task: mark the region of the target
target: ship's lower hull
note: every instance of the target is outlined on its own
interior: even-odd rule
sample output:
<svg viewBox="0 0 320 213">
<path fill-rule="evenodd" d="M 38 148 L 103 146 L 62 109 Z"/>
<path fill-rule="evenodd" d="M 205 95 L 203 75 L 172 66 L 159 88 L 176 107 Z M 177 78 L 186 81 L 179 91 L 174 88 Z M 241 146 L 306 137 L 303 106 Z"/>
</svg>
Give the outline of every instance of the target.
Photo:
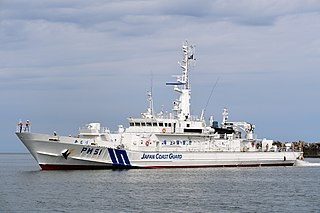
<svg viewBox="0 0 320 213">
<path fill-rule="evenodd" d="M 143 168 L 194 168 L 217 167 L 251 167 L 274 166 L 293 166 L 297 158 L 301 157 L 302 152 L 223 152 L 181 151 L 142 151 L 118 149 L 110 147 L 105 147 L 86 144 L 74 144 L 74 138 L 62 137 L 56 140 L 49 135 L 26 133 L 17 133 L 18 136 L 36 160 L 43 170 L 99 169 L 120 169 Z"/>
<path fill-rule="evenodd" d="M 185 166 L 145 166 L 141 167 L 137 166 L 120 166 L 116 165 L 110 166 L 95 166 L 75 165 L 65 165 L 57 164 L 59 165 L 49 164 L 39 164 L 42 170 L 95 170 L 116 169 L 163 169 L 168 168 L 166 169 L 175 168 L 216 168 L 247 167 L 265 167 L 286 166 L 294 166 L 294 163 L 276 163 L 272 164 L 270 163 L 262 164 L 264 163 L 260 164 L 252 164 L 240 165 L 242 164 L 234 165 L 207 165 L 201 166 L 203 165 Z"/>
</svg>

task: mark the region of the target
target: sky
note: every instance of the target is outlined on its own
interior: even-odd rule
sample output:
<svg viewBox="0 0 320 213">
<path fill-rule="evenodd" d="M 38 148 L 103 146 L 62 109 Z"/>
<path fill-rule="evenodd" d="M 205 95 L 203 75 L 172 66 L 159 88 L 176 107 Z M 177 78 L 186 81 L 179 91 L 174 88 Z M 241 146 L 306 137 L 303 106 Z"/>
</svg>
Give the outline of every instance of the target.
<svg viewBox="0 0 320 213">
<path fill-rule="evenodd" d="M 229 121 L 246 121 L 256 125 L 255 133 L 260 138 L 267 138 L 284 142 L 303 140 L 309 142 L 320 142 L 319 126 L 320 114 L 319 105 L 320 71 L 320 0 L 201 0 L 197 1 L 185 0 L 117 0 L 113 1 L 85 0 L 27 0 L 0 0 L 0 134 L 0 152 L 28 152 L 15 135 L 16 127 L 20 118 L 24 123 L 28 118 L 31 123 L 32 132 L 52 134 L 53 130 L 62 135 L 76 135 L 79 128 L 90 122 L 98 122 L 114 131 L 120 123 L 127 127 L 127 117 L 139 117 L 147 106 L 147 93 L 152 83 L 155 111 L 165 110 L 170 111 L 177 96 L 172 87 L 166 87 L 164 82 L 174 80 L 173 76 L 181 73 L 178 63 L 182 58 L 181 47 L 182 43 L 187 40 L 196 47 L 196 60 L 191 70 L 190 79 L 192 89 L 191 100 L 191 113 L 199 116 L 208 101 L 213 85 L 218 81 L 206 110 L 206 118 L 213 114 L 216 120 L 221 121 L 223 107 L 229 108 Z"/>
</svg>

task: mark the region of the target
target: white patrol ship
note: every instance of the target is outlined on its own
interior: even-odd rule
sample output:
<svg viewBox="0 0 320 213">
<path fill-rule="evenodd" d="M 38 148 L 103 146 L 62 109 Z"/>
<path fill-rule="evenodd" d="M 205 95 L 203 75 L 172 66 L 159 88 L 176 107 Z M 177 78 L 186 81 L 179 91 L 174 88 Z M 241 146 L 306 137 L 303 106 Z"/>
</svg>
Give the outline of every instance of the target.
<svg viewBox="0 0 320 213">
<path fill-rule="evenodd" d="M 221 125 L 211 117 L 208 126 L 205 120 L 203 111 L 199 119 L 190 115 L 190 98 L 191 90 L 189 80 L 189 67 L 194 58 L 194 47 L 186 43 L 182 45 L 183 55 L 183 60 L 179 63 L 183 73 L 178 76 L 176 82 L 167 83 L 179 94 L 179 98 L 173 102 L 173 110 L 170 114 L 163 112 L 155 114 L 153 110 L 153 101 L 151 92 L 148 93 L 149 106 L 141 118 L 128 118 L 129 126 L 125 129 L 121 124 L 116 132 L 112 132 L 107 128 L 100 127 L 100 123 L 91 123 L 80 129 L 77 137 L 43 134 L 30 133 L 29 128 L 23 130 L 20 125 L 16 134 L 33 156 L 43 170 L 60 169 L 98 169 L 121 168 L 182 168 L 207 167 L 289 166 L 293 166 L 297 160 L 303 158 L 303 153 L 288 149 L 280 150 L 272 145 L 273 141 L 264 139 L 260 140 L 255 138 L 254 131 L 255 126 L 247 122 L 234 122 L 228 121 L 228 109 L 223 110 L 223 119 Z"/>
</svg>

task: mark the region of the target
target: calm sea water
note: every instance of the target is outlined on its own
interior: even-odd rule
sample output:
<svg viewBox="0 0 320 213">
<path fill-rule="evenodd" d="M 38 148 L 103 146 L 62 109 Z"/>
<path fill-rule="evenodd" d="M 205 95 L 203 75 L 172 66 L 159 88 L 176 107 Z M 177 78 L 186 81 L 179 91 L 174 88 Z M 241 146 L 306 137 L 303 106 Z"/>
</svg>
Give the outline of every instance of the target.
<svg viewBox="0 0 320 213">
<path fill-rule="evenodd" d="M 120 170 L 62 171 L 41 171 L 30 154 L 0 154 L 0 212 L 143 212 L 320 212 L 320 167 L 315 166 L 301 167 L 274 167 L 252 168 L 220 168 L 178 169 L 138 170 Z M 310 161 L 320 162 L 320 159 L 306 159 Z"/>
</svg>

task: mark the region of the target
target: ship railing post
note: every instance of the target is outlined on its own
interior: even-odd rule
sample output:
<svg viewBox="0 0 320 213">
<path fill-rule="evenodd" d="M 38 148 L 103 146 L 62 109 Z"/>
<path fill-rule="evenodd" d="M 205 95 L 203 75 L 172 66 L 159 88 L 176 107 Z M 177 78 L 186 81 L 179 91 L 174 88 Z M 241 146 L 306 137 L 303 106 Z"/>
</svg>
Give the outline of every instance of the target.
<svg viewBox="0 0 320 213">
<path fill-rule="evenodd" d="M 16 132 L 18 133 L 21 132 L 19 133 L 27 132 L 31 132 L 31 127 L 30 126 L 28 127 L 20 127 L 19 124 L 16 128 Z"/>
</svg>

